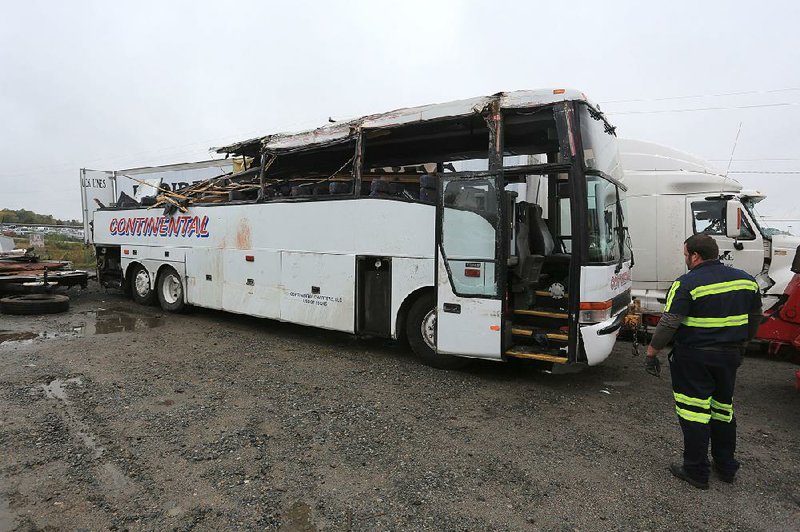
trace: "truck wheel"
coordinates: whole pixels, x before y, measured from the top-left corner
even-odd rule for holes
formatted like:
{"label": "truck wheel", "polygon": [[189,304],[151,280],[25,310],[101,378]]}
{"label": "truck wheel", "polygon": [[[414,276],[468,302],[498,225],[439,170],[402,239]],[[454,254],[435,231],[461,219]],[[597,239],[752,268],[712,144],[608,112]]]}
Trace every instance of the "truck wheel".
{"label": "truck wheel", "polygon": [[157,293],[159,302],[162,309],[169,312],[180,312],[185,308],[184,297],[184,288],[179,274],[172,267],[166,267],[159,276],[157,282]]}
{"label": "truck wheel", "polygon": [[143,305],[151,305],[154,300],[154,293],[151,286],[149,272],[141,265],[137,264],[132,267],[130,282],[132,295],[133,300],[137,303]]}
{"label": "truck wheel", "polygon": [[459,369],[469,365],[470,359],[436,353],[436,313],[435,296],[431,292],[423,295],[413,303],[409,311],[406,327],[406,336],[413,351],[425,364],[439,369]]}
{"label": "truck wheel", "polygon": [[11,296],[0,299],[0,312],[5,314],[26,315],[60,313],[69,309],[69,299],[66,295],[52,294],[26,294],[22,295]]}

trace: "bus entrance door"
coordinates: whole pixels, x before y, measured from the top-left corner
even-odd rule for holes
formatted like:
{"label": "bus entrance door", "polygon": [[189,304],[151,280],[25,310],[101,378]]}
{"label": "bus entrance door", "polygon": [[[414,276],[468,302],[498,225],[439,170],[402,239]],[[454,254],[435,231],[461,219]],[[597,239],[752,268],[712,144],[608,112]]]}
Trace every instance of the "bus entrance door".
{"label": "bus entrance door", "polygon": [[499,235],[501,228],[501,207],[497,176],[460,178],[447,176],[442,177],[437,204],[437,313],[436,344],[438,353],[492,359],[502,359],[502,293],[499,268],[502,250]]}

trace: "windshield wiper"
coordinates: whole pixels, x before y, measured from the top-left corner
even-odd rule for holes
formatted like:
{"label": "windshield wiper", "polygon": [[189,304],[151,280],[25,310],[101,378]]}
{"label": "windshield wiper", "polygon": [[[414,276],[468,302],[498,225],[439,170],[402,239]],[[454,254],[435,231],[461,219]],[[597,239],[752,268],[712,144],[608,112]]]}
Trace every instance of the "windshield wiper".
{"label": "windshield wiper", "polygon": [[619,196],[619,189],[617,189],[617,194],[616,211],[618,223],[618,227],[617,231],[618,235],[619,254],[620,254],[619,260],[615,269],[615,274],[618,274],[621,270],[625,260],[624,252],[626,244],[631,253],[630,264],[631,269],[634,265],[634,256],[632,248],[630,235],[628,227],[624,225],[624,216],[621,203]]}
{"label": "windshield wiper", "polygon": [[591,107],[587,105],[586,107],[591,117],[595,120],[602,121],[604,125],[604,132],[611,135],[616,136],[616,127],[609,124],[606,120],[602,112]]}

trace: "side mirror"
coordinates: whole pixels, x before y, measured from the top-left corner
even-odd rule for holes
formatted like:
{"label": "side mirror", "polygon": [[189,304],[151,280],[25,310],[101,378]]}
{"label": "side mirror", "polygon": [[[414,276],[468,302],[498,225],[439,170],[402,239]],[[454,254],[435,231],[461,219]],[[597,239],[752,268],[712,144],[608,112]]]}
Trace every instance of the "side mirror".
{"label": "side mirror", "polygon": [[738,200],[728,200],[726,208],[726,237],[737,239],[741,236],[742,214],[742,206]]}

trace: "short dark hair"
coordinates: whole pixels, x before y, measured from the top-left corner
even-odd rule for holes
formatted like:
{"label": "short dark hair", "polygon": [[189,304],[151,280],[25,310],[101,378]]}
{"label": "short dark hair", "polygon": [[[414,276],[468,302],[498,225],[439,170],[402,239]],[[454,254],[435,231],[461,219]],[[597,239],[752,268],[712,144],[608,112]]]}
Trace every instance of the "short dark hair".
{"label": "short dark hair", "polygon": [[684,243],[687,247],[687,251],[690,255],[697,252],[703,260],[717,259],[719,256],[719,248],[715,239],[708,235],[704,234],[695,234],[686,239]]}

